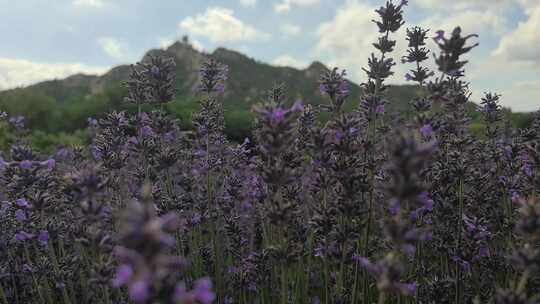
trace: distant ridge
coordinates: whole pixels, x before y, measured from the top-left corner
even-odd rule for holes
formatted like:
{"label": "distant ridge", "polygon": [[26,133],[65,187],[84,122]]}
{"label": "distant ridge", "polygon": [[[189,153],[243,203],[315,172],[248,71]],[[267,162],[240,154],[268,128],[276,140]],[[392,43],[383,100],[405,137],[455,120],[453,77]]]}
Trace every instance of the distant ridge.
{"label": "distant ridge", "polygon": [[[308,103],[317,104],[324,102],[324,98],[318,90],[317,82],[322,72],[328,69],[322,62],[315,61],[304,69],[273,66],[256,60],[236,51],[223,48],[218,48],[210,54],[198,51],[189,43],[177,41],[165,49],[150,49],[141,60],[145,61],[150,55],[171,57],[175,60],[177,68],[177,86],[179,98],[193,95],[192,89],[198,81],[198,69],[206,57],[211,57],[229,66],[230,73],[224,97],[225,107],[234,110],[249,110],[253,104],[261,101],[274,82],[284,82],[286,86],[286,91],[290,100],[299,98]],[[45,94],[61,104],[76,99],[84,98],[104,92],[107,88],[118,86],[129,77],[130,65],[121,65],[112,68],[102,76],[78,74],[70,76],[64,79],[45,81],[23,88],[8,90],[0,92],[0,97],[4,94],[15,91],[33,90]],[[392,86],[389,91],[389,99],[392,103],[386,108],[398,110],[403,107],[399,103],[407,104],[409,100],[414,97],[418,90],[416,86]],[[350,82],[350,107],[357,103],[361,90],[357,84]]]}

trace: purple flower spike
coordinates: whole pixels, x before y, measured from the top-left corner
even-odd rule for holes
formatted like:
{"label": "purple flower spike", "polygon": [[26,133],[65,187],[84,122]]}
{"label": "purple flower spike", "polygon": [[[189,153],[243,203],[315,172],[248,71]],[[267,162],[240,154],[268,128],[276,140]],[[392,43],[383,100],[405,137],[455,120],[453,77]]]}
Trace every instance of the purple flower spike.
{"label": "purple flower spike", "polygon": [[47,230],[41,230],[38,236],[38,240],[42,246],[46,246],[48,244],[49,238],[49,234]]}
{"label": "purple flower spike", "polygon": [[416,282],[414,282],[412,283],[401,284],[400,286],[400,289],[402,293],[407,295],[411,295],[415,294],[417,289],[417,285]]}
{"label": "purple flower spike", "polygon": [[212,92],[219,93],[223,93],[225,89],[225,83],[228,77],[228,66],[220,63],[212,59],[210,59],[203,63],[199,71],[200,77],[200,82],[197,87],[197,90],[201,92],[212,93]]}
{"label": "purple flower spike", "polygon": [[56,163],[55,159],[51,159],[53,158],[49,159],[40,163],[41,164],[39,165],[46,166],[49,171],[51,171],[55,168],[56,164]]}
{"label": "purple flower spike", "polygon": [[349,85],[347,81],[344,81],[339,84],[338,90],[340,93],[340,95],[348,95],[349,91]]}
{"label": "purple flower spike", "polygon": [[334,142],[335,144],[339,144],[339,143],[344,136],[344,135],[341,131],[337,130],[335,130],[334,135]]}
{"label": "purple flower spike", "polygon": [[55,168],[56,164],[56,163],[55,159],[50,159],[48,160],[47,161],[47,167],[49,170],[53,170]]}
{"label": "purple flower spike", "polygon": [[97,126],[98,122],[96,119],[90,117],[90,118],[87,119],[88,124],[90,127]]}
{"label": "purple flower spike", "polygon": [[377,113],[375,114],[383,115],[385,111],[385,107],[384,104],[379,104],[376,108],[375,112]]}
{"label": "purple flower spike", "polygon": [[401,204],[400,204],[399,200],[395,199],[390,202],[389,203],[389,211],[391,215],[395,215],[399,212],[401,208]]}
{"label": "purple flower spike", "polygon": [[132,145],[133,145],[133,146],[138,144],[138,141],[136,137],[131,137],[127,140],[127,144]]}
{"label": "purple flower spike", "polygon": [[141,136],[146,137],[150,137],[154,136],[154,133],[151,127],[149,126],[143,126],[140,130],[140,132]]}
{"label": "purple flower spike", "polygon": [[317,257],[323,257],[324,253],[324,247],[323,249],[322,245],[320,245],[314,249],[314,256]]}
{"label": "purple flower spike", "polygon": [[359,264],[363,267],[366,268],[367,271],[373,275],[376,276],[380,275],[383,271],[383,269],[378,265],[371,263],[368,258],[364,257],[361,257],[357,260],[359,260]]}
{"label": "purple flower spike", "polygon": [[169,143],[173,141],[175,138],[175,133],[172,131],[170,131],[164,134],[165,141]]}
{"label": "purple flower spike", "polygon": [[301,100],[296,100],[294,104],[293,105],[290,110],[293,112],[299,112],[303,111],[304,107],[304,106]]}
{"label": "purple flower spike", "polygon": [[490,252],[488,247],[484,246],[479,249],[478,257],[482,258],[487,257],[490,255]]}
{"label": "purple flower spike", "polygon": [[410,244],[404,244],[402,247],[403,252],[407,253],[410,256],[412,256],[415,252],[416,249],[414,245]]}
{"label": "purple flower spike", "polygon": [[119,287],[124,285],[127,284],[133,275],[133,270],[131,266],[126,264],[123,264],[118,267],[115,278],[113,279],[112,284],[115,287]]}
{"label": "purple flower spike", "polygon": [[275,109],[270,113],[271,117],[270,116],[272,125],[276,126],[277,125],[283,121],[285,117],[285,111],[281,108],[279,107]]}
{"label": "purple flower spike", "polygon": [[194,213],[192,216],[191,223],[194,225],[196,225],[200,223],[202,219],[202,217],[200,213]]}
{"label": "purple flower spike", "polygon": [[19,232],[15,234],[15,239],[18,241],[23,242],[27,240],[29,240],[33,238],[33,235],[28,233],[24,231],[19,231]]}
{"label": "purple flower spike", "polygon": [[532,177],[534,173],[531,165],[529,164],[527,164],[523,166],[523,172],[524,172],[526,176],[531,177]]}
{"label": "purple flower spike", "polygon": [[33,164],[32,161],[28,160],[24,160],[20,162],[19,161],[19,166],[21,169],[25,169],[26,170],[31,169]]}
{"label": "purple flower spike", "polygon": [[353,253],[352,258],[353,261],[357,263],[360,263],[361,261],[364,257],[361,256],[356,253]]}
{"label": "purple flower spike", "polygon": [[224,83],[218,83],[217,85],[216,83],[214,90],[215,88],[215,91],[219,93],[223,93],[225,91],[225,87]]}
{"label": "purple flower spike", "polygon": [[345,70],[340,71],[339,73],[338,68],[334,68],[332,71],[328,71],[322,74],[319,82],[319,86],[320,92],[324,95],[328,95],[333,99],[336,104],[332,104],[332,110],[339,110],[343,104],[343,103],[349,94],[349,84],[345,78],[346,74]]}
{"label": "purple flower spike", "polygon": [[210,279],[208,278],[202,278],[204,279],[199,279],[195,284],[194,290],[194,294],[196,299],[203,304],[209,304],[213,302],[215,298],[215,294],[212,291],[212,283]]}
{"label": "purple flower spike", "polygon": [[31,266],[25,263],[25,264],[22,265],[22,269],[24,273],[25,272],[31,273],[33,270]]}
{"label": "purple flower spike", "polygon": [[326,93],[328,90],[328,86],[326,84],[322,83],[319,86],[319,90],[321,94],[326,94]]}
{"label": "purple flower spike", "polygon": [[91,153],[95,160],[100,160],[102,158],[102,154],[99,150],[96,145],[91,145],[90,148]]}
{"label": "purple flower spike", "polygon": [[29,206],[29,204],[27,200],[23,198],[16,200],[16,204],[18,207],[25,208]]}
{"label": "purple flower spike", "polygon": [[143,112],[142,114],[141,112],[140,119],[143,125],[147,125],[151,122],[151,118],[149,116],[146,112]]}
{"label": "purple flower spike", "polygon": [[429,196],[429,194],[425,191],[421,193],[419,197],[421,202],[423,203],[423,208],[427,211],[431,211],[433,210],[434,202]]}
{"label": "purple flower spike", "polygon": [[431,125],[432,124],[425,124],[420,128],[420,132],[423,137],[431,137],[431,136],[433,133],[433,129]]}
{"label": "purple flower spike", "polygon": [[474,222],[473,219],[469,218],[468,216],[464,214],[463,216],[463,220],[466,226],[468,231],[471,232],[475,231],[477,228],[477,227]]}
{"label": "purple flower spike", "polygon": [[5,215],[11,205],[12,204],[6,201],[0,201],[0,217]]}
{"label": "purple flower spike", "polygon": [[410,216],[411,220],[416,221],[419,217],[419,215],[423,210],[421,208],[411,211]]}
{"label": "purple flower spike", "polygon": [[24,211],[24,210],[19,209],[15,211],[15,217],[18,222],[22,222],[26,220],[27,219],[26,214]]}
{"label": "purple flower spike", "polygon": [[181,283],[180,283],[176,285],[174,295],[173,297],[174,301],[181,302],[187,302],[188,298],[189,300],[189,295],[186,289],[185,284]]}
{"label": "purple flower spike", "polygon": [[148,299],[149,295],[149,286],[147,282],[142,280],[141,281],[137,281],[129,285],[129,294],[132,300],[137,303],[143,303]]}
{"label": "purple flower spike", "polygon": [[406,73],[405,76],[405,80],[407,81],[411,81],[413,80],[413,76],[412,76],[408,73]]}
{"label": "purple flower spike", "polygon": [[436,30],[436,36],[432,38],[437,42],[440,40],[444,39],[444,34],[446,33],[442,30],[438,30],[437,32]]}
{"label": "purple flower spike", "polygon": [[14,116],[16,117],[12,117],[9,119],[9,123],[11,123],[16,129],[20,131],[21,130],[24,128],[24,117],[22,116]]}
{"label": "purple flower spike", "polygon": [[510,146],[505,146],[504,149],[504,153],[506,157],[510,159],[512,156],[512,147]]}

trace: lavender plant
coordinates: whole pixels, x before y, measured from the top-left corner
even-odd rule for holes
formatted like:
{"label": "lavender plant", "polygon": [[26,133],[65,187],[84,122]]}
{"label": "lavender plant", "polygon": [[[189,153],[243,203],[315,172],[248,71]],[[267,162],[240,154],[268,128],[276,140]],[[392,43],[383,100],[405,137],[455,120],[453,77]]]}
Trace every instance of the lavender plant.
{"label": "lavender plant", "polygon": [[[328,101],[319,106],[287,98],[286,85],[277,81],[254,109],[253,135],[239,144],[224,136],[226,106],[223,102],[229,68],[212,57],[203,60],[195,92],[200,107],[192,119],[194,132],[182,129],[178,120],[167,113],[167,103],[175,102],[176,70],[174,60],[151,56],[134,66],[126,85],[128,91],[125,101],[138,107],[136,112],[111,112],[98,119],[89,118],[90,146],[62,147],[50,156],[35,150],[28,140],[23,118],[0,112],[0,128],[16,135],[5,138],[11,147],[0,156],[0,303],[176,303],[380,303],[538,303],[540,292],[539,259],[540,110],[530,128],[517,132],[504,116],[496,93],[486,93],[476,108],[485,124],[483,136],[472,136],[469,129],[471,93],[465,77],[466,55],[476,47],[459,27],[449,33],[434,31],[437,50],[426,49],[430,30],[414,26],[405,31],[409,49],[400,62],[414,66],[404,77],[418,86],[418,97],[403,101],[414,115],[403,114],[395,120],[389,116],[385,98],[395,62],[391,57],[397,43],[393,36],[403,25],[407,1],[388,1],[376,11],[375,28],[380,34],[365,68],[366,77],[358,107],[352,112],[345,111],[350,95],[346,71],[338,68],[322,71],[319,82],[313,84]],[[432,53],[438,71],[432,71],[424,65]],[[320,112],[328,112],[328,120],[322,121]]]}

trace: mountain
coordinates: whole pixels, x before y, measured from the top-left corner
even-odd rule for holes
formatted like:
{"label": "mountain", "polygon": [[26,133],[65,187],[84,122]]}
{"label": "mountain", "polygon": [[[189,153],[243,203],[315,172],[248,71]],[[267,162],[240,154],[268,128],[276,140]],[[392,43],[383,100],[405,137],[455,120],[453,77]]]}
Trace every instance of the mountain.
{"label": "mountain", "polygon": [[[252,105],[263,100],[267,92],[275,82],[285,82],[288,100],[291,104],[297,97],[307,103],[316,104],[326,102],[319,92],[317,83],[322,72],[329,69],[317,60],[303,70],[290,67],[277,67],[250,58],[239,52],[220,47],[210,54],[195,50],[189,43],[177,41],[166,49],[153,49],[147,52],[141,61],[147,60],[149,56],[163,56],[172,58],[176,61],[177,77],[176,82],[177,100],[169,105],[168,109],[179,116],[185,125],[189,128],[191,113],[197,110],[197,100],[193,90],[198,81],[198,70],[201,64],[207,57],[211,57],[229,66],[229,75],[224,96],[224,105],[229,134],[240,137],[249,132],[251,116],[250,112]],[[123,100],[127,90],[122,86],[122,82],[128,79],[131,69],[130,65],[121,65],[113,68],[102,76],[77,74],[64,79],[47,81],[26,87],[8,90],[0,92],[0,110],[6,110],[12,115],[24,115],[30,128],[35,128],[46,133],[69,132],[85,127],[87,117],[98,117],[104,113],[113,109],[131,109]],[[420,88],[415,85],[390,86],[387,94],[388,102],[386,108],[387,112],[409,112],[408,102],[420,93]],[[360,86],[350,81],[350,96],[345,109],[351,109],[357,106],[361,92]]]}
{"label": "mountain", "polygon": [[[277,67],[250,58],[241,53],[220,47],[210,54],[197,51],[190,44],[177,41],[166,49],[155,49],[148,51],[142,60],[144,61],[149,55],[157,55],[175,58],[177,69],[177,87],[179,97],[187,97],[193,95],[192,89],[198,81],[198,68],[206,57],[211,57],[229,66],[230,73],[224,98],[225,105],[229,105],[234,109],[250,110],[252,104],[260,101],[264,96],[266,91],[277,81],[286,83],[288,95],[291,99],[301,98],[306,102],[317,104],[325,101],[319,92],[317,82],[321,73],[328,68],[321,63],[316,61],[304,70],[288,67]],[[130,65],[122,65],[113,68],[103,75],[98,76],[78,74],[59,80],[46,81],[20,89],[8,90],[0,93],[0,99],[7,94],[22,90],[30,90],[44,94],[62,104],[78,98],[83,98],[102,93],[108,88],[115,87],[128,78],[130,71]],[[391,87],[389,96],[399,95],[400,99],[407,100],[415,94],[417,90],[414,86]],[[350,83],[351,101],[360,95],[360,88],[356,83]]]}

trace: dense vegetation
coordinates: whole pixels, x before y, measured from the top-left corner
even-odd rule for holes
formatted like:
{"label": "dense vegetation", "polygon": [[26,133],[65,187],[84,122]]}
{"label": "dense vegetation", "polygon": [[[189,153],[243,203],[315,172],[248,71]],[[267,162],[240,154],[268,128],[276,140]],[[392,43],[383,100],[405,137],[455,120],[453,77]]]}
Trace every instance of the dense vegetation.
{"label": "dense vegetation", "polygon": [[[461,303],[531,304],[540,302],[540,110],[528,127],[516,129],[499,105],[499,94],[486,93],[476,114],[483,125],[472,136],[470,91],[465,78],[463,56],[474,49],[477,35],[464,35],[458,26],[452,33],[435,32],[433,38],[440,49],[434,53],[438,71],[431,71],[422,65],[432,52],[424,46],[430,32],[418,27],[407,28],[408,51],[401,60],[413,68],[405,77],[418,84],[414,95],[398,103],[402,110],[392,112],[385,80],[393,74],[394,61],[388,57],[394,48],[393,34],[403,25],[402,12],[408,1],[390,2],[376,11],[381,18],[375,22],[381,35],[365,70],[367,76],[356,105],[351,101],[354,85],[345,80],[346,71],[324,69],[313,87],[326,101],[312,106],[287,97],[283,83],[274,84],[263,101],[255,106],[245,124],[251,128],[250,137],[236,144],[225,135],[228,108],[227,91],[236,72],[214,58],[201,61],[193,98],[178,100],[178,63],[171,57],[149,55],[131,69],[124,89],[106,89],[83,100],[64,104],[57,125],[44,124],[42,132],[59,132],[72,123],[83,129],[90,144],[61,147],[48,156],[33,147],[25,123],[37,124],[58,103],[44,96],[27,118],[1,112],[2,141],[8,147],[0,159],[0,303],[295,303]],[[125,111],[112,111],[97,117],[112,104]]]}

